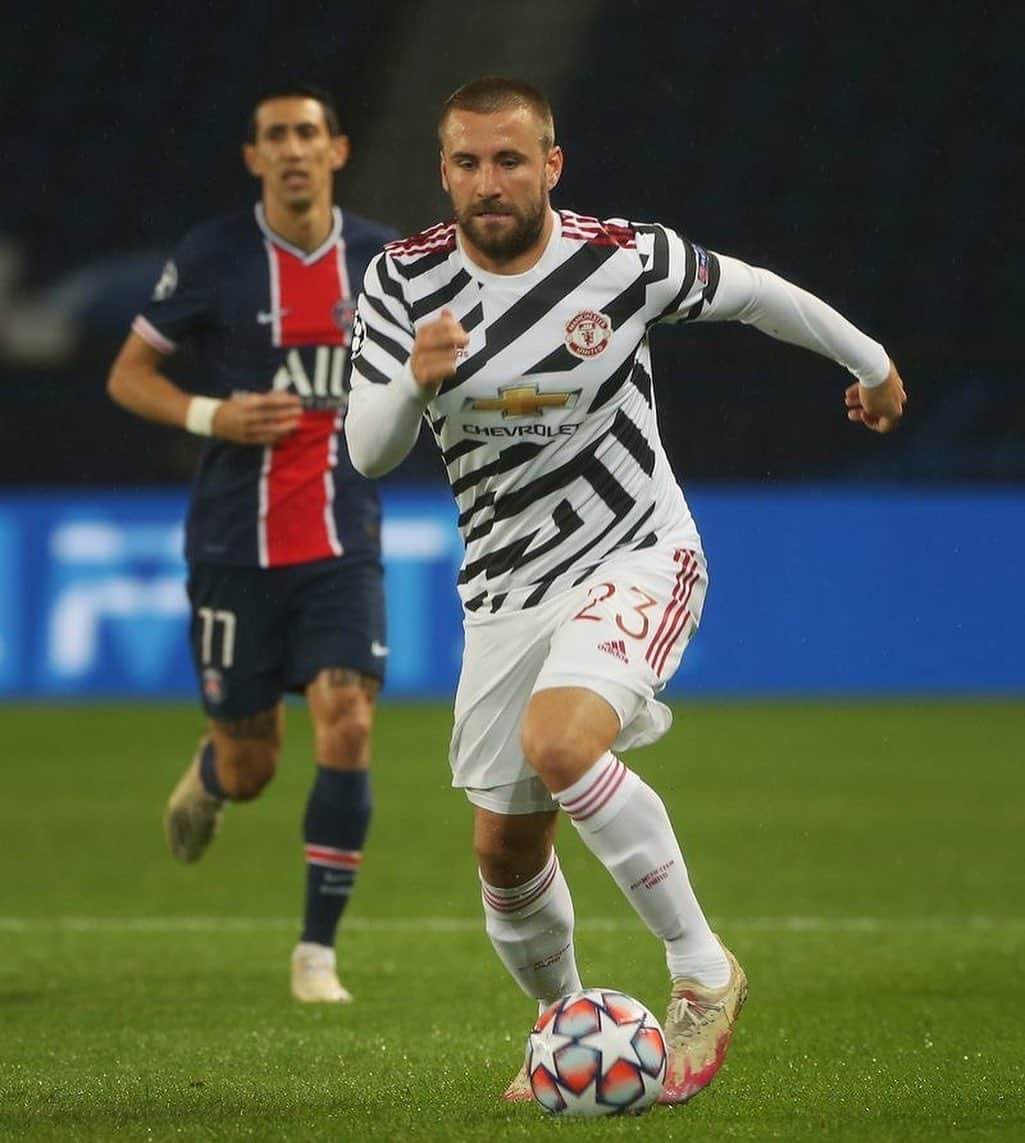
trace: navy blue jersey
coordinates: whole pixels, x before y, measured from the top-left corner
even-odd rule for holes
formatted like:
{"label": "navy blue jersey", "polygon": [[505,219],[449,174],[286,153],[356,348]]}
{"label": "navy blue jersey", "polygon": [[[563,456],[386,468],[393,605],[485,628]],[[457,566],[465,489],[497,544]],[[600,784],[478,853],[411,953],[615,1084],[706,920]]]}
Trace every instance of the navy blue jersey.
{"label": "navy blue jersey", "polygon": [[186,557],[192,561],[271,567],[379,550],[379,504],[374,486],[351,467],[341,430],[346,398],[344,387],[356,289],[371,259],[397,232],[335,207],[333,231],[319,249],[309,254],[285,242],[268,228],[260,205],[255,209],[219,218],[193,229],[177,248],[132,329],[159,351],[170,355],[186,340],[196,349],[203,392],[223,399],[242,392],[291,391],[301,396],[304,408],[298,429],[273,447],[245,446],[214,439],[205,444],[195,478],[186,528]]}

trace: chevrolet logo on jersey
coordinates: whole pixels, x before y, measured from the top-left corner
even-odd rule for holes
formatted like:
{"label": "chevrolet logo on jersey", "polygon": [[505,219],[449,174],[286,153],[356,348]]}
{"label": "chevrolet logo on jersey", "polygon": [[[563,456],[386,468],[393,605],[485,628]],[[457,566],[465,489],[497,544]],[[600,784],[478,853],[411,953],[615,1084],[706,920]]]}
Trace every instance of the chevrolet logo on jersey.
{"label": "chevrolet logo on jersey", "polygon": [[544,409],[573,409],[577,403],[581,390],[541,393],[537,384],[521,384],[499,388],[497,398],[465,398],[462,411],[487,412],[501,412],[503,417],[531,417],[543,415]]}

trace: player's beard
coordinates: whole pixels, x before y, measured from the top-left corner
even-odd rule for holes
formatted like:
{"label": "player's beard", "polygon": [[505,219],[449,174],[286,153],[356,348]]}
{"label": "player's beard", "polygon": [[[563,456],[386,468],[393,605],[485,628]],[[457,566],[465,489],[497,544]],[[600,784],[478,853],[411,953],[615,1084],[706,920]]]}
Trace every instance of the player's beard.
{"label": "player's beard", "polygon": [[[513,261],[531,249],[537,242],[543,230],[545,217],[548,207],[546,196],[542,193],[535,201],[522,210],[508,204],[488,203],[463,210],[456,215],[458,223],[475,247],[492,260],[499,263]],[[499,232],[493,232],[480,222],[478,215],[489,208],[506,212],[515,220],[515,224]]]}

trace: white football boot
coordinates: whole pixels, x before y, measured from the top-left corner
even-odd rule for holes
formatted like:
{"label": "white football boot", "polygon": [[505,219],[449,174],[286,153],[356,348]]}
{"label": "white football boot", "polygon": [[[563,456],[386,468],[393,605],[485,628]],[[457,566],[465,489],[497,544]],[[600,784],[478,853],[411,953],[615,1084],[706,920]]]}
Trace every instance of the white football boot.
{"label": "white football boot", "polygon": [[664,1088],[658,1102],[664,1104],[682,1103],[690,1099],[710,1083],[723,1063],[731,1040],[735,1021],[747,996],[748,986],[744,972],[730,951],[722,946],[731,970],[730,978],[724,986],[714,989],[684,978],[674,979],[664,1029],[669,1052],[669,1059]]}
{"label": "white football boot", "polygon": [[[511,1102],[520,1102],[529,1101],[534,1098],[533,1091],[527,1069],[527,1063],[525,1059],[519,1070],[509,1083],[502,1095],[503,1100]],[[538,1016],[542,1015],[550,1005],[544,1001],[538,1000]]]}
{"label": "white football boot", "polygon": [[526,1068],[525,1062],[516,1075],[510,1082],[502,1095],[502,1099],[511,1102],[518,1102],[529,1101],[533,1099],[533,1094]]}
{"label": "white football boot", "polygon": [[333,948],[310,942],[300,942],[293,951],[291,959],[291,991],[294,998],[302,1003],[349,1003],[354,998],[339,981],[336,970],[336,956]]}
{"label": "white football boot", "polygon": [[203,738],[200,743],[198,750],[168,800],[164,818],[165,833],[170,850],[174,857],[183,863],[192,863],[200,858],[211,842],[219,827],[225,803],[207,792],[200,777],[200,756],[209,739]]}

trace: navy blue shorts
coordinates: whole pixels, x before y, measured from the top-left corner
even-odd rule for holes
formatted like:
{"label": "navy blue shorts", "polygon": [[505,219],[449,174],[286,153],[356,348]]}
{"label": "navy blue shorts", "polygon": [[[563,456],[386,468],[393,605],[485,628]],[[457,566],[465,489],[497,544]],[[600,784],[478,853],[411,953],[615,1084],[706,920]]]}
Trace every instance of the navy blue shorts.
{"label": "navy blue shorts", "polygon": [[382,566],[370,557],[342,557],[269,569],[204,563],[190,564],[187,587],[192,609],[190,641],[205,710],[211,718],[230,721],[260,713],[276,705],[285,692],[300,693],[324,668],[347,668],[384,682],[387,652],[385,607]]}

